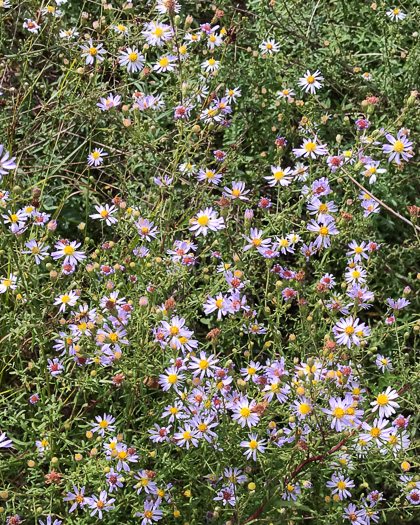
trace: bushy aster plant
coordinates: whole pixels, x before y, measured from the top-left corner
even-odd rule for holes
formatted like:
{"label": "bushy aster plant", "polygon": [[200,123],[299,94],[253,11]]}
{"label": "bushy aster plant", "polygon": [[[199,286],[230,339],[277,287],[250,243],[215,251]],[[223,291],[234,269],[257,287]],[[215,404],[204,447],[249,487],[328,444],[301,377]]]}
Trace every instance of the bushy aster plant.
{"label": "bushy aster plant", "polygon": [[126,524],[243,525],[255,523],[376,525],[420,522],[419,404],[419,182],[418,173],[420,48],[418,43],[419,7],[414,3],[263,1],[206,2],[163,0],[130,3],[0,0],[0,139],[0,522],[7,524]]}

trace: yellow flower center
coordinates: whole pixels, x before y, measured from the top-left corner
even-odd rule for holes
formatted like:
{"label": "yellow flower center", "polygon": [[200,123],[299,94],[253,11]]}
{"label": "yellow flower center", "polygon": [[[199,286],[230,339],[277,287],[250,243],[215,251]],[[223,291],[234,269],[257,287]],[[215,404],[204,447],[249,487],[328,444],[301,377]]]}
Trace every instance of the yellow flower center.
{"label": "yellow flower center", "polygon": [[338,407],[336,407],[333,412],[334,416],[339,419],[343,418],[345,414],[344,410],[342,408]]}
{"label": "yellow flower center", "polygon": [[284,176],[284,172],[282,171],[278,171],[274,173],[273,176],[276,180],[281,180]]}
{"label": "yellow flower center", "polygon": [[355,270],[352,274],[353,278],[355,278],[356,279],[360,277],[361,273],[357,270]]}
{"label": "yellow flower center", "polygon": [[310,84],[314,83],[315,79],[313,76],[308,76],[307,78],[307,82]]}
{"label": "yellow flower center", "polygon": [[240,411],[241,416],[245,418],[246,418],[250,417],[251,413],[251,410],[249,408],[245,407],[243,407]]}
{"label": "yellow flower center", "polygon": [[256,369],[254,367],[250,367],[249,369],[248,367],[248,374],[250,375],[254,375],[256,373]]}
{"label": "yellow flower center", "polygon": [[321,204],[319,207],[318,211],[321,213],[326,213],[328,210],[328,206],[325,204]]}
{"label": "yellow flower center", "polygon": [[185,431],[183,434],[183,438],[184,440],[188,440],[191,439],[191,436],[189,431]]}
{"label": "yellow flower center", "polygon": [[131,62],[133,62],[137,61],[138,57],[138,56],[135,52],[131,52],[128,57]]}
{"label": "yellow flower center", "polygon": [[204,370],[208,368],[209,366],[209,362],[205,359],[201,359],[203,360],[200,360],[199,364],[199,368],[202,370]]}
{"label": "yellow flower center", "polygon": [[255,246],[257,246],[257,247],[261,245],[261,239],[257,238],[256,238],[252,240],[252,244]]}
{"label": "yellow flower center", "polygon": [[3,284],[5,287],[9,287],[12,283],[11,280],[7,279],[5,279],[4,281],[3,279]]}
{"label": "yellow flower center", "polygon": [[207,428],[207,425],[205,424],[199,424],[198,426],[198,430],[201,432],[206,432]]}
{"label": "yellow flower center", "polygon": [[346,483],[343,481],[339,481],[337,484],[338,489],[340,490],[344,490],[346,487]]}
{"label": "yellow flower center", "polygon": [[126,459],[127,455],[128,455],[126,451],[120,451],[118,454],[118,458],[122,460]]}
{"label": "yellow flower center", "polygon": [[197,219],[197,221],[200,225],[201,226],[206,226],[208,225],[210,221],[208,217],[204,215]]}
{"label": "yellow flower center", "polygon": [[97,48],[93,47],[90,47],[89,52],[91,56],[96,56],[97,54]]}
{"label": "yellow flower center", "polygon": [[48,441],[44,439],[44,440],[41,441],[42,448],[43,446],[44,448],[48,446]]}
{"label": "yellow flower center", "polygon": [[393,10],[393,14],[396,15],[398,15],[400,12],[401,11],[397,8]]}
{"label": "yellow flower center", "polygon": [[[178,378],[176,374],[170,374],[168,377],[168,383],[173,384],[177,382]],[[175,408],[176,412],[172,412],[175,413],[178,411]],[[172,408],[171,410],[173,410]]]}
{"label": "yellow flower center", "polygon": [[389,401],[388,395],[382,394],[377,397],[377,401],[378,405],[383,406],[387,405]]}
{"label": "yellow flower center", "polygon": [[64,295],[61,299],[62,303],[66,303],[65,304],[69,302],[70,301],[70,297],[68,295]]}
{"label": "yellow flower center", "polygon": [[215,61],[216,63],[215,59],[211,58],[213,59],[209,59],[208,64],[211,66],[215,65]]}
{"label": "yellow flower center", "polygon": [[352,335],[354,333],[354,329],[353,326],[347,326],[344,330],[347,335]]}
{"label": "yellow flower center", "polygon": [[370,434],[375,438],[377,438],[381,433],[381,429],[377,428],[378,427],[374,427],[370,430]]}
{"label": "yellow flower center", "polygon": [[325,236],[329,234],[329,231],[327,227],[326,226],[322,226],[319,230],[319,234],[323,236]]}
{"label": "yellow flower center", "polygon": [[249,443],[249,448],[253,450],[255,450],[258,446],[258,442],[254,440],[251,440]]}
{"label": "yellow flower center", "polygon": [[393,148],[394,151],[399,153],[403,151],[404,149],[404,144],[400,141],[399,140],[394,143]]}
{"label": "yellow flower center", "polygon": [[101,217],[106,218],[107,218],[109,214],[108,211],[104,210],[103,209],[100,213]]}
{"label": "yellow flower center", "polygon": [[14,223],[16,223],[19,219],[19,218],[16,214],[12,214],[10,217],[10,220]]}
{"label": "yellow flower center", "polygon": [[107,428],[109,423],[108,422],[107,420],[103,420],[99,423],[99,427],[103,429]]}
{"label": "yellow flower center", "polygon": [[92,154],[92,158],[95,160],[99,159],[100,157],[100,153],[96,151],[95,150]]}
{"label": "yellow flower center", "polygon": [[149,510],[146,510],[144,513],[144,517],[147,519],[151,519],[153,516],[153,512]]}
{"label": "yellow flower center", "polygon": [[112,342],[117,342],[119,338],[118,334],[116,333],[111,333],[110,332],[109,337]]}
{"label": "yellow flower center", "polygon": [[165,57],[161,59],[160,58],[159,65],[162,67],[167,67],[169,63],[169,60]]}
{"label": "yellow flower center", "polygon": [[163,34],[164,33],[163,29],[159,28],[156,28],[154,32],[154,33],[159,39]]}
{"label": "yellow flower center", "polygon": [[304,415],[308,413],[311,410],[310,405],[304,403],[299,406],[299,412]]}

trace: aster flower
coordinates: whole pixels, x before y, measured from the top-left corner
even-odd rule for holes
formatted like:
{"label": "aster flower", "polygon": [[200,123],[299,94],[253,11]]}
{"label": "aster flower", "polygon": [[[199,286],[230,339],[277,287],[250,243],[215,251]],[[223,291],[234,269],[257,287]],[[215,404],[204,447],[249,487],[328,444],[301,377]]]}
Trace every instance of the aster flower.
{"label": "aster flower", "polygon": [[299,419],[303,419],[307,417],[311,412],[313,407],[312,406],[311,402],[304,396],[294,401],[294,403],[291,408],[294,409],[294,412]]}
{"label": "aster flower", "polygon": [[95,148],[93,152],[88,155],[88,162],[89,166],[94,166],[96,167],[100,165],[104,162],[104,157],[108,155],[109,154],[103,150],[105,149],[101,148]]}
{"label": "aster flower", "polygon": [[9,158],[9,153],[8,151],[4,151],[4,145],[0,143],[0,181],[2,175],[6,175],[9,171],[14,170],[17,166],[15,162],[16,157],[13,157]]}
{"label": "aster flower", "polygon": [[331,428],[336,430],[337,432],[341,432],[347,427],[351,426],[350,416],[346,414],[348,409],[353,406],[353,402],[352,398],[346,397],[344,400],[337,397],[337,398],[329,398],[330,409],[321,409],[324,413],[332,417]]}
{"label": "aster flower", "polygon": [[398,397],[398,393],[389,386],[388,385],[387,389],[378,396],[375,401],[371,402],[372,412],[378,411],[380,418],[389,417],[396,412],[395,408],[399,408],[399,404],[394,401]]}
{"label": "aster flower", "polygon": [[379,448],[383,447],[382,446],[383,442],[387,442],[390,433],[392,429],[386,427],[390,421],[381,417],[374,420],[372,426],[365,422],[362,423],[362,428],[365,432],[360,431],[359,438],[367,443],[374,440]]}
{"label": "aster flower", "polygon": [[279,166],[271,166],[272,175],[264,176],[265,179],[269,181],[269,186],[274,187],[278,183],[282,186],[288,186],[292,180],[291,176],[292,172],[291,168],[287,167],[288,168],[283,169]]}
{"label": "aster flower", "polygon": [[121,67],[126,67],[128,73],[132,72],[133,73],[141,71],[143,68],[145,59],[143,55],[139,52],[137,48],[127,47],[126,51],[122,51],[118,57],[119,63]]}
{"label": "aster flower", "polygon": [[318,233],[318,237],[316,239],[313,244],[314,247],[319,249],[322,247],[328,248],[331,245],[330,236],[340,234],[336,227],[334,219],[330,216],[327,216],[321,221],[316,222],[314,219],[309,223],[307,225],[308,230]]}
{"label": "aster flower", "polygon": [[418,488],[414,488],[416,489],[411,490],[406,496],[407,501],[413,505],[419,505],[420,503],[420,491]]}
{"label": "aster flower", "polygon": [[191,356],[191,361],[188,367],[192,372],[194,376],[199,376],[202,380],[205,376],[210,377],[214,377],[214,368],[216,364],[219,360],[213,355],[207,356],[205,352],[201,351],[199,357]]}
{"label": "aster flower", "polygon": [[258,424],[260,418],[257,413],[252,411],[256,404],[254,400],[250,402],[248,399],[244,398],[237,402],[237,404],[233,407],[233,411],[232,420],[236,420],[240,424],[242,428],[246,425],[250,428]]}
{"label": "aster flower", "polygon": [[160,374],[159,379],[159,383],[163,390],[163,391],[168,391],[172,386],[176,392],[182,385],[182,380],[185,379],[185,375],[181,373],[174,365],[165,370],[165,374]]}
{"label": "aster flower", "polygon": [[200,169],[198,173],[197,179],[200,181],[204,181],[217,185],[221,182],[222,178],[222,174],[210,169]]}
{"label": "aster flower", "polygon": [[72,504],[69,510],[69,513],[73,512],[79,505],[82,510],[86,503],[84,494],[85,490],[85,486],[83,486],[80,490],[75,486],[73,486],[73,491],[75,492],[68,492],[66,496],[63,500],[72,502]]}
{"label": "aster flower", "polygon": [[337,324],[333,327],[333,331],[338,344],[345,345],[350,348],[352,344],[359,345],[361,336],[368,336],[370,332],[369,328],[365,324],[360,322],[359,319],[351,317],[337,321]]}
{"label": "aster flower", "polygon": [[180,428],[180,432],[174,433],[174,440],[176,440],[176,444],[181,447],[185,445],[186,449],[188,450],[191,444],[196,447],[198,446],[198,433],[187,424],[183,427],[185,428]]}
{"label": "aster flower", "polygon": [[372,184],[376,182],[377,178],[376,174],[382,174],[387,172],[387,170],[385,169],[379,168],[380,163],[381,162],[372,160],[365,164],[364,169],[361,173],[362,174],[366,177],[369,177],[369,183]]}
{"label": "aster flower", "polygon": [[88,216],[93,219],[98,219],[105,222],[109,226],[118,222],[118,219],[112,215],[118,210],[115,206],[106,204],[105,206],[99,205],[95,205],[95,208],[98,213],[90,215]]}
{"label": "aster flower", "polygon": [[89,516],[93,516],[98,512],[98,518],[102,519],[104,511],[108,512],[115,507],[111,505],[115,500],[115,498],[108,499],[108,495],[106,491],[101,491],[99,497],[99,498],[95,495],[85,499],[86,503],[92,511]]}
{"label": "aster flower", "polygon": [[101,98],[99,103],[95,104],[103,111],[107,111],[117,106],[121,103],[121,97],[118,95],[114,96],[113,94],[109,94],[107,98]]}
{"label": "aster flower", "polygon": [[404,298],[400,298],[395,301],[391,298],[387,298],[387,304],[394,310],[399,310],[404,308],[410,304],[412,304],[408,300]]}
{"label": "aster flower", "polygon": [[4,432],[0,434],[0,448],[12,448],[13,446],[12,440],[7,438],[7,436],[5,432]]}
{"label": "aster flower", "polygon": [[157,234],[159,233],[156,227],[154,227],[154,223],[153,221],[151,222],[147,219],[140,218],[135,224],[137,228],[138,232],[138,234],[149,242],[151,242],[152,238],[156,239]]}
{"label": "aster flower", "polygon": [[384,135],[390,144],[383,144],[383,153],[389,155],[388,161],[390,162],[394,159],[397,164],[401,164],[401,160],[408,162],[413,155],[412,151],[412,147],[413,143],[409,141],[407,137],[403,132],[403,130],[400,130],[397,135],[397,138],[390,134]]}
{"label": "aster flower", "polygon": [[397,8],[395,8],[390,10],[386,13],[389,18],[393,21],[402,21],[407,15]]}
{"label": "aster flower", "polygon": [[345,514],[342,515],[342,517],[349,520],[352,525],[368,525],[366,519],[366,513],[365,509],[358,510],[355,504],[351,503],[348,507],[344,509]]}
{"label": "aster flower", "polygon": [[235,489],[233,485],[223,486],[222,488],[213,499],[215,500],[213,501],[222,501],[224,507],[228,502],[231,506],[235,506],[236,502],[235,491]]}
{"label": "aster flower", "polygon": [[241,91],[239,88],[236,88],[232,89],[226,89],[225,96],[225,97],[229,103],[234,102],[236,102],[236,97],[240,98],[241,96]]}
{"label": "aster flower", "polygon": [[14,291],[17,287],[18,283],[18,277],[10,273],[9,277],[0,279],[0,294],[6,293],[9,289]]}
{"label": "aster flower", "polygon": [[277,94],[279,99],[280,98],[285,98],[289,99],[295,96],[295,92],[291,89],[287,88],[280,91]]}
{"label": "aster flower", "polygon": [[266,440],[259,440],[257,433],[248,434],[249,441],[241,441],[240,446],[247,449],[244,453],[248,460],[252,457],[255,462],[257,458],[257,452],[265,453],[266,445]]}
{"label": "aster flower", "polygon": [[374,294],[365,287],[364,288],[358,284],[354,283],[351,288],[347,293],[347,296],[353,299],[356,305],[364,309],[369,309],[371,306],[371,304],[367,304],[367,301],[374,301]]}
{"label": "aster flower", "polygon": [[250,190],[245,190],[245,183],[241,181],[238,182],[232,182],[232,189],[225,187],[224,186],[224,190],[223,195],[229,198],[234,199],[239,199],[243,201],[247,201],[250,199],[244,196],[250,192]]}
{"label": "aster flower", "polygon": [[55,358],[52,360],[48,359],[48,368],[51,373],[52,376],[54,377],[61,374],[64,370],[64,366],[62,362],[57,358]]}
{"label": "aster flower", "polygon": [[37,22],[28,18],[25,18],[22,27],[32,33],[37,34],[40,27],[37,23]]}
{"label": "aster flower", "polygon": [[387,358],[380,354],[377,354],[377,355],[375,363],[378,368],[384,373],[386,369],[389,373],[393,369],[391,361],[389,358]]}
{"label": "aster flower", "polygon": [[67,294],[61,295],[55,298],[54,306],[59,305],[60,305],[59,312],[63,312],[65,311],[67,306],[74,306],[78,300],[78,296],[74,291],[70,290]]}
{"label": "aster flower", "polygon": [[177,60],[177,57],[173,55],[164,55],[158,59],[157,63],[153,66],[153,70],[154,70],[158,73],[169,72],[173,70],[174,70],[175,66],[174,62]]}
{"label": "aster flower", "polygon": [[293,501],[297,501],[297,496],[301,494],[301,491],[299,483],[288,483],[286,486],[286,490],[283,494],[281,498],[288,501],[293,500]]}
{"label": "aster flower", "polygon": [[328,154],[328,152],[325,144],[317,144],[316,140],[317,136],[312,139],[304,139],[303,143],[300,148],[294,148],[293,151],[294,155],[298,158],[302,156],[305,157],[309,157],[309,155],[312,159],[316,159],[318,155],[319,156]]}
{"label": "aster flower", "polygon": [[217,218],[217,212],[210,207],[206,207],[204,211],[198,211],[196,218],[192,218],[190,221],[191,226],[189,231],[194,231],[196,236],[201,235],[206,236],[209,230],[213,231],[217,231],[225,228],[223,217]]}
{"label": "aster flower", "polygon": [[[147,501],[147,499],[144,503],[144,508],[143,512],[136,512],[134,516],[143,518],[141,524],[142,525],[150,525],[162,519],[162,512],[159,508],[159,501],[155,502],[153,500]],[[165,2],[165,0],[160,0],[161,3]]]}
{"label": "aster flower", "polygon": [[267,39],[262,42],[259,46],[259,47],[263,53],[270,53],[268,54],[278,53],[280,50],[280,45],[273,39]]}
{"label": "aster flower", "polygon": [[271,244],[271,238],[262,239],[263,231],[255,228],[250,228],[250,237],[243,235],[243,236],[248,243],[243,249],[244,253],[245,252],[254,247],[258,249],[259,248],[268,248]]}
{"label": "aster flower", "polygon": [[86,257],[83,251],[77,251],[77,248],[82,244],[75,241],[65,243],[61,241],[54,245],[57,251],[50,253],[54,260],[60,259],[64,257],[63,265],[68,264],[76,265],[80,262]]}
{"label": "aster flower", "polygon": [[344,475],[340,474],[332,474],[332,481],[327,481],[327,487],[333,488],[332,494],[338,494],[340,500],[346,499],[347,497],[351,497],[351,492],[347,489],[355,487],[354,482],[349,478],[344,479]]}
{"label": "aster flower", "polygon": [[345,278],[347,283],[350,284],[354,284],[365,283],[366,281],[367,271],[362,267],[358,265],[355,265],[355,266],[348,268],[346,272],[345,273]]}
{"label": "aster flower", "polygon": [[317,89],[323,88],[321,82],[323,78],[317,69],[312,75],[309,70],[307,70],[305,76],[300,78],[298,83],[306,93],[310,92],[311,94],[315,94]]}
{"label": "aster flower", "polygon": [[327,163],[330,168],[332,173],[336,172],[338,168],[342,166],[344,162],[342,157],[340,156],[342,155],[336,155],[334,156],[328,156],[327,159]]}
{"label": "aster flower", "polygon": [[162,46],[168,41],[172,39],[174,35],[173,29],[168,25],[162,23],[160,22],[152,21],[144,24],[142,34],[145,38],[148,44],[154,46]]}
{"label": "aster flower", "polygon": [[116,428],[114,424],[116,418],[111,415],[108,415],[104,413],[103,417],[99,415],[95,417],[96,422],[90,423],[92,427],[91,432],[98,432],[99,435],[103,437],[105,433],[105,431],[114,432]]}
{"label": "aster flower", "polygon": [[82,58],[86,57],[86,65],[90,65],[93,64],[95,59],[100,63],[103,62],[104,58],[102,55],[106,54],[108,52],[103,48],[103,44],[94,45],[92,39],[90,39],[87,45],[81,45],[80,47],[83,51],[81,55]]}
{"label": "aster flower", "polygon": [[354,240],[349,244],[350,251],[345,254],[349,257],[354,256],[353,259],[356,263],[360,261],[362,257],[368,260],[369,256],[365,253],[368,249],[367,243],[363,242],[359,244]]}
{"label": "aster flower", "polygon": [[210,58],[202,63],[201,65],[201,69],[205,70],[206,73],[211,72],[217,71],[217,70],[219,67],[220,61],[213,59],[215,58]]}

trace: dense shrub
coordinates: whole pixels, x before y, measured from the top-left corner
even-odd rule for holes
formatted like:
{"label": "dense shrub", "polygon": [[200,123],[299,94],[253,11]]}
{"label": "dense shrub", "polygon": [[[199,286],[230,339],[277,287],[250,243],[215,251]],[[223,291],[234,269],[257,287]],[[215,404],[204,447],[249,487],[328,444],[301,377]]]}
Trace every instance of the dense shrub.
{"label": "dense shrub", "polygon": [[393,6],[389,2],[254,0],[210,2],[163,0],[126,3],[0,0],[1,31],[0,274],[0,521],[8,524],[137,523],[194,524],[299,523],[330,524],[419,523],[420,493],[418,448],[419,364],[419,191],[418,166],[420,50],[418,40],[420,9],[415,1]]}

